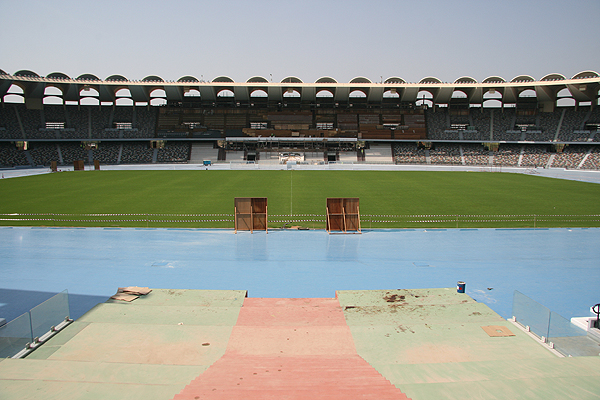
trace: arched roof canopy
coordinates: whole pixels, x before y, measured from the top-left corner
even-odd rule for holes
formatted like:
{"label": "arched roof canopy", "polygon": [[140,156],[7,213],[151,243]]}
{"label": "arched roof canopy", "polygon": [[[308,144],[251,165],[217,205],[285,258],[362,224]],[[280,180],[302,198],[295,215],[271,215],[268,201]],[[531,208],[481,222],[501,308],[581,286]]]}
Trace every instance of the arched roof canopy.
{"label": "arched roof canopy", "polygon": [[368,83],[366,84],[373,83],[370,80],[364,77],[356,77],[349,82],[350,83]]}
{"label": "arched roof canopy", "polygon": [[8,75],[6,72],[0,69],[0,74],[7,75]]}
{"label": "arched roof canopy", "polygon": [[549,81],[566,80],[566,78],[564,75],[555,73],[554,73],[547,75],[540,79],[542,80],[539,81]]}
{"label": "arched roof canopy", "polygon": [[28,77],[26,76],[33,77],[38,77],[40,76],[36,73],[32,71],[26,70],[22,70],[15,72],[14,76],[21,76]]}
{"label": "arched roof canopy", "polygon": [[54,72],[52,73],[47,75],[47,78],[58,79],[69,79],[71,78],[67,75],[63,73],[59,72]]}
{"label": "arched roof canopy", "polygon": [[85,80],[100,81],[100,79],[96,76],[92,74],[83,74],[76,78],[76,80]]}
{"label": "arched roof canopy", "polygon": [[199,82],[199,81],[196,77],[192,76],[185,76],[180,78],[179,78],[177,82]]}
{"label": "arched roof canopy", "polygon": [[572,79],[577,79],[592,78],[596,78],[600,76],[597,72],[593,71],[589,70],[591,71],[583,71],[575,75]]}
{"label": "arched roof canopy", "polygon": [[281,83],[303,83],[300,79],[296,77],[290,76],[291,77],[287,77],[282,80]]}
{"label": "arched roof canopy", "polygon": [[321,77],[314,83],[330,83],[337,84],[338,82],[334,79],[330,77]]}
{"label": "arched roof canopy", "polygon": [[255,76],[247,80],[247,83],[268,83],[268,81],[266,78],[259,76]]}
{"label": "arched roof canopy", "polygon": [[423,84],[430,83],[442,83],[438,78],[434,77],[425,77],[427,78],[423,78],[419,83]]}
{"label": "arched roof canopy", "polygon": [[466,84],[477,83],[477,81],[473,78],[468,76],[464,76],[464,77],[459,78],[453,83],[458,84]]}
{"label": "arched roof canopy", "polygon": [[406,81],[401,78],[397,77],[389,77],[391,78],[387,78],[384,82],[386,84],[399,84],[406,83]]}
{"label": "arched roof canopy", "polygon": [[507,81],[503,78],[498,76],[490,76],[482,81],[482,83],[503,83]]}
{"label": "arched roof canopy", "polygon": [[514,78],[510,81],[511,83],[520,82],[534,82],[535,80],[534,78],[528,75],[521,75]]}
{"label": "arched roof canopy", "polygon": [[154,76],[150,75],[152,76],[148,76],[142,79],[142,82],[164,82],[164,81],[161,77],[157,76]]}
{"label": "arched roof canopy", "polygon": [[125,77],[121,75],[112,75],[108,77],[107,76],[106,81],[127,81],[129,80]]}
{"label": "arched roof canopy", "polygon": [[229,77],[225,76],[220,76],[213,79],[213,81],[211,82],[216,83],[225,82],[229,83],[233,83],[235,81]]}

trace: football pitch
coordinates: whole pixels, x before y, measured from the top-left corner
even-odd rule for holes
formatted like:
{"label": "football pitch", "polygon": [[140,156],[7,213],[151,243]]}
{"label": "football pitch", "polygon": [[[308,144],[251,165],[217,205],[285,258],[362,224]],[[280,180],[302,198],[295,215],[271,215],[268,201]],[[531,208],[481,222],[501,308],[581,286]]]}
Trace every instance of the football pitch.
{"label": "football pitch", "polygon": [[600,185],[596,184],[520,174],[483,172],[383,171],[300,171],[296,170],[250,171],[181,170],[177,171],[87,171],[65,172],[0,180],[0,224],[4,226],[39,226],[112,227],[233,228],[234,197],[268,197],[269,228],[295,227],[324,229],[326,197],[360,197],[361,228],[509,228],[600,227]]}

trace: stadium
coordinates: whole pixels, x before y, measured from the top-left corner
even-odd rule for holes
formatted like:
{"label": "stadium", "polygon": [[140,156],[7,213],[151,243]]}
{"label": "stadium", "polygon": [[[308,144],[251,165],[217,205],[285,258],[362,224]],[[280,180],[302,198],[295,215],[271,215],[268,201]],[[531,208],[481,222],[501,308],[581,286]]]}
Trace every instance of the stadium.
{"label": "stadium", "polygon": [[130,81],[120,75],[112,75],[103,80],[90,73],[73,78],[58,72],[41,77],[33,71],[21,70],[11,75],[0,70],[0,95],[2,99],[0,137],[2,144],[0,164],[7,167],[28,166],[72,165],[78,159],[92,165],[96,160],[101,164],[236,162],[280,163],[289,160],[312,165],[332,162],[478,166],[484,167],[563,168],[574,170],[596,170],[600,169],[597,132],[600,121],[598,108],[599,74],[592,71],[585,71],[568,78],[560,74],[549,74],[536,81],[532,76],[520,75],[508,81],[500,77],[489,77],[480,82],[466,76],[447,84],[432,76],[413,83],[394,76],[376,83],[360,76],[347,83],[339,83],[333,78],[323,77],[312,83],[306,83],[296,77],[288,77],[277,83],[258,76],[239,83],[223,75],[208,82],[186,75],[175,81],[166,81],[157,76],[148,76],[140,81]]}
{"label": "stadium", "polygon": [[[259,75],[239,83],[224,75],[207,82],[190,75],[171,81],[152,75],[137,81],[116,74],[103,79],[89,73],[73,78],[59,72],[41,76],[32,71],[0,72],[0,163],[2,178],[0,300],[6,323],[0,333],[0,371],[0,397],[10,399],[42,398],[213,399],[249,398],[498,399],[597,398],[600,348],[589,309],[597,302],[600,174],[600,74],[588,70],[569,77],[554,73],[537,79],[524,74],[509,80],[493,76],[480,81],[464,76],[449,84],[431,76],[412,83],[395,76],[375,82],[360,76],[345,84],[325,76],[309,84],[294,76],[275,82]],[[360,199],[360,212],[351,219],[356,234],[331,234],[328,198]],[[261,211],[265,219],[254,233],[238,231],[238,198],[268,199]]]}

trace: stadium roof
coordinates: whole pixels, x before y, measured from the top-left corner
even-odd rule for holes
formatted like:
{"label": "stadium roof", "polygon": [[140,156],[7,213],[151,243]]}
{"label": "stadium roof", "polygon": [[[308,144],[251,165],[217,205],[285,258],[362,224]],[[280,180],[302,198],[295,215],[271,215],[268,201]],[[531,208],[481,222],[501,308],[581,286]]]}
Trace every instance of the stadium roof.
{"label": "stadium roof", "polygon": [[[85,74],[72,78],[61,72],[55,72],[43,77],[32,71],[20,70],[11,75],[0,69],[0,97],[5,96],[13,84],[21,88],[26,101],[38,102],[48,95],[44,93],[47,87],[54,87],[61,91],[63,101],[78,101],[91,95],[80,92],[92,89],[99,93],[91,96],[102,102],[114,102],[119,96],[115,94],[122,89],[129,89],[132,102],[148,102],[156,97],[171,102],[183,101],[192,90],[204,102],[215,101],[224,90],[236,101],[249,101],[253,92],[260,91],[272,102],[283,101],[286,94],[300,96],[302,102],[315,102],[324,90],[336,101],[345,102],[356,96],[364,97],[369,104],[381,103],[385,97],[393,97],[402,102],[410,103],[421,99],[424,91],[429,93],[428,99],[437,104],[448,104],[453,97],[467,98],[470,104],[482,104],[486,93],[500,93],[494,98],[506,103],[515,103],[524,91],[533,90],[539,103],[554,103],[559,98],[558,93],[567,88],[575,102],[596,101],[600,88],[600,74],[594,71],[583,71],[570,78],[556,73],[547,75],[536,81],[532,76],[520,75],[509,81],[499,76],[488,77],[481,82],[467,76],[461,77],[450,83],[441,81],[434,77],[426,77],[417,82],[407,82],[399,77],[391,77],[380,82],[373,82],[364,77],[356,77],[348,83],[340,83],[330,77],[323,77],[312,83],[306,83],[296,77],[287,77],[280,82],[272,82],[261,76],[253,76],[245,82],[234,82],[230,77],[220,76],[209,82],[200,80],[193,76],[185,76],[175,81],[167,81],[158,76],[148,76],[140,80],[129,80],[121,75],[112,75],[103,80],[92,74]],[[160,94],[153,93],[156,89],[161,90]]]}

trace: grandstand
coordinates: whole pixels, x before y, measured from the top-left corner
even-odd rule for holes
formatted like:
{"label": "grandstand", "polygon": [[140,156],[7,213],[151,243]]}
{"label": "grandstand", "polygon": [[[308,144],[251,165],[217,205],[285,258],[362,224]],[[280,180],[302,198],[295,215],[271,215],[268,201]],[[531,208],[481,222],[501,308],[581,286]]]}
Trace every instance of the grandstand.
{"label": "grandstand", "polygon": [[43,77],[26,69],[9,75],[0,69],[0,167],[49,166],[54,160],[60,165],[71,165],[76,159],[91,164],[96,160],[103,164],[199,163],[208,160],[212,162],[286,162],[280,154],[292,152],[302,154],[300,163],[325,164],[330,162],[481,166],[552,167],[572,169],[597,169],[600,117],[599,104],[600,74],[586,70],[569,79],[559,74],[550,74],[537,81],[526,74],[507,81],[499,77],[490,77],[479,83],[467,76],[447,84],[431,76],[413,84],[396,77],[377,83],[361,77],[342,84],[327,76],[309,84],[291,76],[276,84],[256,76],[241,84],[223,76],[206,83],[188,75],[175,82],[152,76],[134,82],[116,74],[103,80],[89,73],[73,79],[60,72]]}

